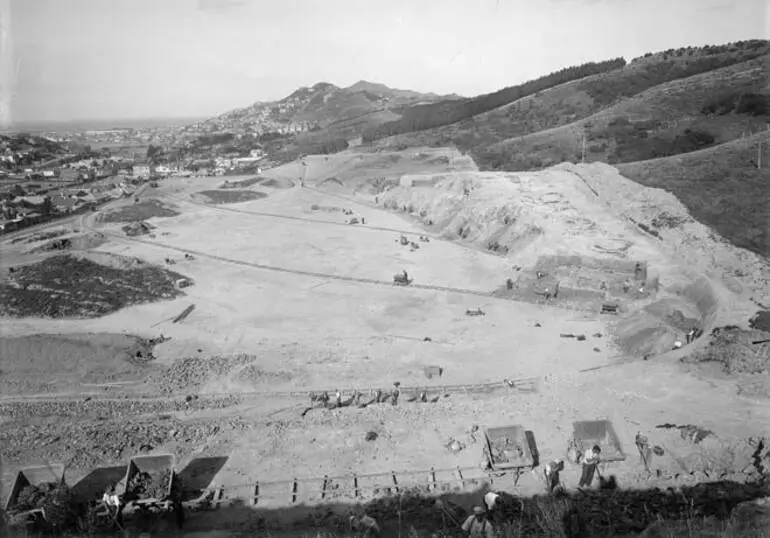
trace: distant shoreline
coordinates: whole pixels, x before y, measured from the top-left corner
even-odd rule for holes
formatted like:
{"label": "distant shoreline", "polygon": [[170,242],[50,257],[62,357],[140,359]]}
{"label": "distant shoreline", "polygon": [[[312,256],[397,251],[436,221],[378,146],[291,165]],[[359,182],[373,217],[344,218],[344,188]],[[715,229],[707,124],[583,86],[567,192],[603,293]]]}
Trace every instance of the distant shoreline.
{"label": "distant shoreline", "polygon": [[0,132],[5,133],[14,133],[23,132],[30,133],[51,131],[60,132],[80,132],[88,130],[133,129],[160,127],[170,125],[178,126],[196,123],[206,117],[194,117],[190,118],[149,118],[115,119],[78,120],[64,121],[38,121],[18,122]]}

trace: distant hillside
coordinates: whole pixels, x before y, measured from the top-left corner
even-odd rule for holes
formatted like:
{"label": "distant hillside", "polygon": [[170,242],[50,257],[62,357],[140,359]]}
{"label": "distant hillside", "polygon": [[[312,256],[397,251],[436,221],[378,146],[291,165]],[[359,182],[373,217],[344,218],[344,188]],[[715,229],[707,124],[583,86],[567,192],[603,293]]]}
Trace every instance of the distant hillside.
{"label": "distant hillside", "polygon": [[655,86],[586,118],[570,124],[506,140],[473,152],[477,162],[486,169],[523,170],[548,166],[561,162],[581,160],[584,135],[586,139],[586,161],[600,161],[612,164],[650,159],[694,151],[733,140],[745,134],[761,130],[770,119],[770,89],[767,85],[767,64],[770,54],[749,61]]}
{"label": "distant hillside", "polygon": [[718,46],[691,47],[651,54],[635,59],[624,67],[569,82],[517,100],[512,103],[454,124],[417,133],[404,134],[377,141],[377,145],[403,146],[438,146],[452,144],[464,151],[472,151],[482,168],[499,166],[492,155],[491,166],[486,164],[485,149],[497,142],[569,124],[589,116],[620,101],[631,97],[658,85],[740,63],[766,55],[770,50],[770,42],[763,40],[753,40]]}
{"label": "distant hillside", "polygon": [[414,91],[393,89],[382,84],[360,81],[347,88],[341,88],[329,83],[321,82],[311,87],[301,87],[285,98],[275,102],[257,102],[247,107],[230,111],[217,117],[204,121],[202,125],[215,127],[223,130],[241,129],[246,131],[279,132],[282,127],[290,127],[293,133],[306,132],[312,129],[326,128],[338,123],[383,112],[408,105],[452,98],[452,96],[440,96],[433,94],[422,94]]}
{"label": "distant hillside", "polygon": [[[677,196],[697,220],[710,226],[735,245],[770,258],[770,130],[761,133],[706,149],[676,156],[616,165],[623,175],[646,186],[662,188]],[[763,165],[761,169],[757,169],[757,148],[760,143],[764,145]]]}

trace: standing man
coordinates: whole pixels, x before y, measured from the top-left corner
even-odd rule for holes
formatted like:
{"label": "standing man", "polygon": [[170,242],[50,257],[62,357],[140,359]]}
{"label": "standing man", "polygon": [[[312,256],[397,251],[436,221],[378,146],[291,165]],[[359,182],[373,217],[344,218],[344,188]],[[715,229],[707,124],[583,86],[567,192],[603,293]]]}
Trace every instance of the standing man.
{"label": "standing man", "polygon": [[488,521],[483,508],[479,506],[475,506],[473,509],[473,515],[469,516],[462,525],[461,528],[469,538],[497,538],[492,524]]}
{"label": "standing man", "polygon": [[582,461],[582,473],[580,481],[578,485],[579,488],[586,487],[590,487],[592,484],[594,475],[600,462],[600,457],[601,449],[598,445],[594,445],[591,450],[586,453]]}
{"label": "standing man", "polygon": [[498,492],[490,491],[484,495],[483,500],[484,506],[488,520],[496,524],[502,521],[503,515],[503,500],[501,496]]}

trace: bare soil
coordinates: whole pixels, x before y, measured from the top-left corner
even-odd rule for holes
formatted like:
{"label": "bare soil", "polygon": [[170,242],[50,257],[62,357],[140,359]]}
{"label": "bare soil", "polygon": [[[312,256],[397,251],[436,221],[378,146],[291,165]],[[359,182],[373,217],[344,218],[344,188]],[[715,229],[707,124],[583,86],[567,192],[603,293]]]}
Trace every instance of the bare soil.
{"label": "bare soil", "polygon": [[0,339],[0,354],[3,358],[0,376],[0,393],[5,396],[32,393],[72,390],[82,390],[84,384],[97,384],[125,381],[141,381],[153,369],[145,364],[153,351],[152,343],[139,337],[125,334],[75,334],[39,334],[27,336],[5,336]]}
{"label": "bare soil", "polygon": [[175,281],[183,275],[150,265],[124,270],[99,264],[88,259],[65,255],[59,255],[19,268],[0,284],[0,315],[17,317],[85,318],[103,316],[130,305],[174,298],[185,294],[176,288]]}

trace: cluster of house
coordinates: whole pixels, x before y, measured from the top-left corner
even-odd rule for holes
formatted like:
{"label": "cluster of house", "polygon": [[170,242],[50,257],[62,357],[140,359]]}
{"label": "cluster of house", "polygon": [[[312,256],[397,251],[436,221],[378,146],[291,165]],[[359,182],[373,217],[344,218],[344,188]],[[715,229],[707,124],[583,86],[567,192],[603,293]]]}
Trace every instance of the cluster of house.
{"label": "cluster of house", "polygon": [[85,212],[101,204],[123,197],[129,197],[135,193],[137,186],[126,182],[96,184],[83,188],[56,189],[52,192],[45,189],[36,189],[28,185],[29,194],[18,186],[12,190],[0,193],[0,234],[21,229],[56,217]]}

